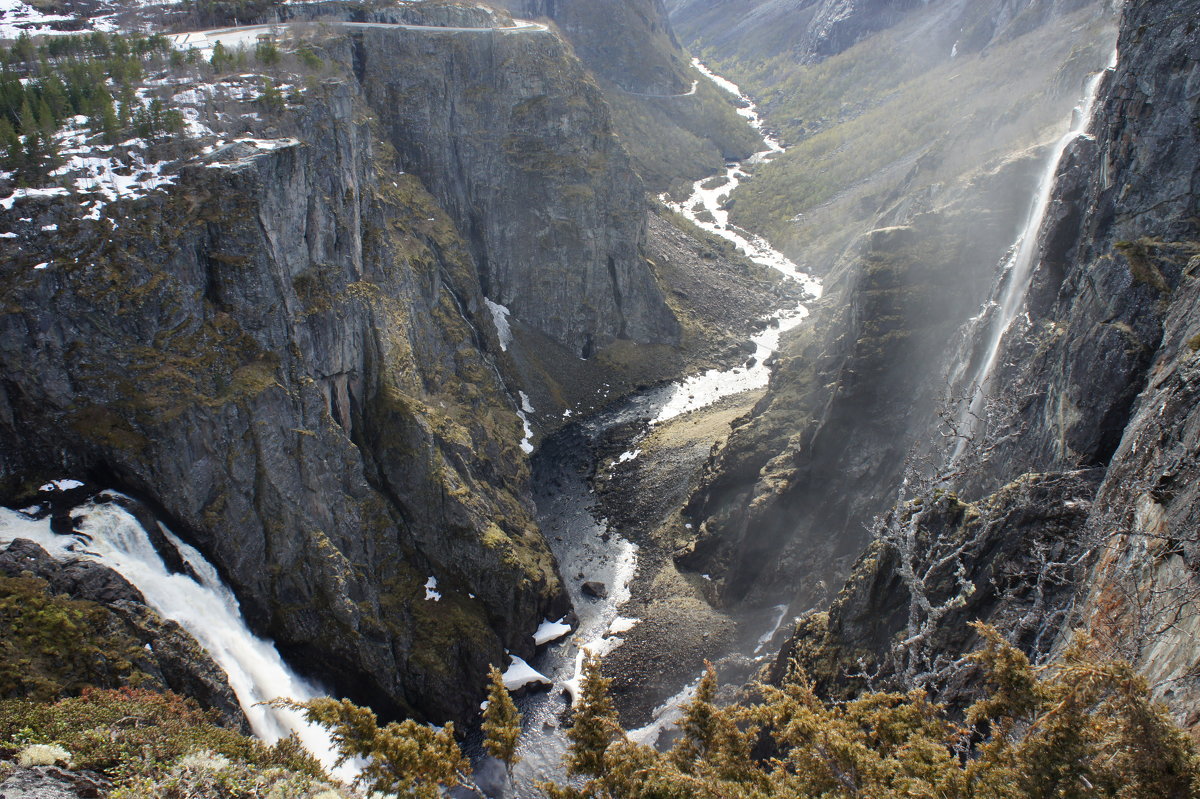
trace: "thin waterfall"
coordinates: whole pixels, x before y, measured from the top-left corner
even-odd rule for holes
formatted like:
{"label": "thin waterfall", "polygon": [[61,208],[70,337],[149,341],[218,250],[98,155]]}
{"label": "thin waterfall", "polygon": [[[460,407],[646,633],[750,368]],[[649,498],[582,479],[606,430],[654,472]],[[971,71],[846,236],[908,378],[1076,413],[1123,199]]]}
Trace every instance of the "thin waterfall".
{"label": "thin waterfall", "polygon": [[[197,577],[170,572],[139,521],[120,505],[103,500],[121,498],[111,490],[75,510],[84,516],[76,535],[58,535],[51,531],[49,517],[37,520],[19,512],[0,507],[0,545],[22,537],[34,541],[58,560],[89,559],[115,570],[142,592],[149,606],[161,615],[182,625],[225,672],[255,735],[271,744],[295,731],[304,746],[329,769],[337,757],[329,737],[322,728],[308,724],[298,713],[258,704],[282,696],[302,701],[325,693],[287,667],[274,644],[255,635],[248,629],[234,593],[222,582],[215,568],[197,551],[160,524],[161,530]],[[335,773],[341,779],[353,779],[353,770],[344,767]]]}
{"label": "thin waterfall", "polygon": [[[1039,180],[1028,215],[1001,269],[1001,277],[996,290],[977,319],[983,328],[970,334],[970,340],[985,339],[984,356],[967,376],[960,373],[951,382],[954,387],[963,387],[972,392],[970,400],[959,414],[959,427],[967,436],[959,438],[951,457],[951,463],[958,460],[970,439],[978,432],[978,423],[989,394],[992,375],[1007,333],[1023,307],[1035,265],[1039,259],[1040,232],[1051,203],[1057,174],[1064,154],[1072,142],[1088,133],[1100,85],[1105,74],[1116,66],[1118,54],[1114,51],[1109,67],[1091,77],[1087,84],[1082,103],[1073,109],[1070,129],[1056,141]],[[963,360],[964,372],[971,366]]]}

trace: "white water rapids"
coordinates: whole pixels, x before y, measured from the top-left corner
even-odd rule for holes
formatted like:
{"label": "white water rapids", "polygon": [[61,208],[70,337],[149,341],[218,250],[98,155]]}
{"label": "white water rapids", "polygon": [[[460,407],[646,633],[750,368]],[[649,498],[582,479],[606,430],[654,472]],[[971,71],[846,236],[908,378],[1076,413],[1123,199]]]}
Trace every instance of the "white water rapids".
{"label": "white water rapids", "polygon": [[[1070,129],[1055,142],[1039,180],[1026,220],[1018,234],[1001,269],[997,288],[979,315],[972,320],[972,329],[968,331],[968,342],[985,340],[983,354],[972,371],[970,359],[961,357],[959,371],[951,377],[951,385],[971,392],[970,399],[959,415],[960,427],[969,435],[976,433],[989,394],[992,377],[1006,335],[1021,313],[1033,274],[1040,255],[1039,245],[1041,230],[1049,209],[1059,168],[1069,145],[1077,139],[1088,134],[1098,93],[1105,70],[1089,78],[1081,104],[1073,108]],[[952,462],[960,458],[970,438],[959,438],[951,457]],[[1115,69],[1118,54],[1114,52],[1108,70]]]}
{"label": "white water rapids", "polygon": [[[785,150],[776,138],[767,131],[754,103],[732,82],[713,73],[698,60],[693,58],[693,66],[720,88],[738,98],[739,112],[763,137],[764,149],[743,162],[727,164],[723,174],[695,181],[692,196],[679,203],[672,202],[666,194],[659,197],[663,203],[702,229],[732,242],[739,251],[758,264],[769,267],[802,284],[806,292],[814,299],[821,297],[822,287],[818,279],[800,270],[795,263],[773,248],[765,239],[730,223],[726,204],[742,180],[750,176],[745,167],[765,163]],[[654,421],[662,422],[684,413],[708,406],[720,399],[767,385],[770,373],[764,362],[777,349],[782,333],[795,327],[807,317],[808,309],[802,304],[779,311],[772,316],[766,329],[751,339],[755,347],[751,365],[727,370],[714,369],[676,383],[670,396]]]}
{"label": "white water rapids", "polygon": [[[225,672],[256,735],[271,743],[295,730],[307,747],[329,767],[335,756],[325,731],[307,724],[296,714],[257,704],[281,696],[302,700],[325,693],[290,670],[272,643],[256,637],[245,624],[236,598],[201,554],[164,528],[163,532],[200,579],[170,573],[137,520],[119,505],[101,501],[77,509],[87,516],[79,529],[90,538],[54,535],[47,519],[35,520],[22,513],[0,508],[0,544],[20,538],[32,539],[57,558],[89,558],[115,570],[142,592],[150,606],[191,633]],[[561,485],[538,503],[561,502],[571,507],[552,513],[562,521],[565,544],[554,547],[579,615],[574,647],[552,645],[549,662],[538,664],[556,685],[556,691],[523,703],[526,725],[516,783],[521,793],[537,779],[557,773],[565,741],[557,720],[566,704],[559,688],[573,689],[584,648],[598,654],[621,643],[617,636],[637,622],[618,616],[619,606],[630,597],[628,587],[637,566],[637,547],[614,533],[609,536],[605,520],[593,517],[585,479],[564,473]],[[725,204],[753,165],[763,164],[785,149],[766,131],[754,105],[734,84],[712,73],[696,60],[697,71],[739,99],[739,112],[762,135],[765,148],[742,163],[726,165],[724,173],[694,183],[692,196],[682,203],[664,202],[703,229],[727,239],[751,259],[801,283],[811,297],[820,297],[822,285],[761,238],[730,223]],[[783,333],[799,324],[809,313],[803,304],[773,313],[766,329],[751,339],[755,346],[753,365],[711,371],[631,397],[626,411],[588,424],[596,429],[625,413],[649,413],[652,421],[661,422],[767,384],[770,372],[764,362],[774,352]],[[638,740],[652,741],[672,723],[695,688],[693,683],[663,705],[650,725],[632,733]],[[581,596],[570,577],[584,573],[608,587],[609,596],[599,601]],[[779,607],[773,630],[779,629],[787,609]],[[345,766],[336,775],[349,780],[355,775]]]}
{"label": "white water rapids", "polygon": [[[175,621],[191,634],[225,672],[254,733],[269,744],[295,731],[306,748],[330,768],[336,757],[329,736],[322,728],[306,723],[299,714],[258,704],[281,696],[301,701],[326,694],[288,668],[273,644],[254,635],[245,624],[238,601],[221,580],[215,568],[197,551],[160,525],[163,533],[199,578],[170,572],[139,522],[121,506],[103,501],[90,503],[75,509],[85,517],[77,529],[85,535],[58,535],[51,531],[49,517],[37,520],[19,512],[0,507],[0,545],[22,537],[34,541],[58,560],[91,559],[121,574],[145,596],[147,603],[163,617]],[[353,779],[354,771],[346,765],[332,773],[342,779]]]}
{"label": "white water rapids", "polygon": [[[618,615],[637,567],[637,548],[595,514],[595,504],[587,477],[590,465],[574,462],[587,447],[584,442],[601,439],[607,430],[635,421],[661,422],[767,384],[770,372],[764,362],[775,350],[783,332],[798,325],[809,313],[801,304],[768,316],[768,328],[751,339],[755,346],[754,364],[723,370],[714,369],[677,382],[644,390],[574,427],[574,439],[545,444],[535,467],[539,523],[558,561],[579,620],[572,640],[555,645],[540,653],[533,663],[554,685],[550,692],[523,697],[519,703],[525,722],[512,786],[499,777],[489,787],[496,795],[533,796],[538,779],[564,778],[560,760],[568,745],[559,722],[568,705],[565,695],[577,690],[584,649],[600,656],[622,644],[620,635],[638,622]],[[810,297],[819,297],[822,285],[759,237],[730,223],[724,205],[753,165],[765,163],[785,149],[766,131],[752,101],[736,86],[694,61],[698,72],[738,98],[739,112],[763,137],[764,149],[741,163],[727,164],[723,172],[696,182],[691,196],[680,204],[661,196],[662,202],[703,229],[731,241],[746,257],[801,283]],[[650,724],[629,734],[631,738],[651,744],[681,716],[681,707],[695,694],[695,681],[658,707]],[[601,601],[581,594],[579,581],[585,579],[605,583],[610,595]],[[787,609],[775,608],[766,626],[776,631]],[[619,462],[632,460],[640,454],[633,441]],[[547,445],[562,451],[548,455]]]}

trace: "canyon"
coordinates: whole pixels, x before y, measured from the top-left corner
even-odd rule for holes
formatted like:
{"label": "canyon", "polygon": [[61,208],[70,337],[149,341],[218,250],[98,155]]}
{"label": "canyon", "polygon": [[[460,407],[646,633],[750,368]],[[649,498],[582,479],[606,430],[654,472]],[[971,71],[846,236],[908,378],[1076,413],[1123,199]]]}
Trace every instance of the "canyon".
{"label": "canyon", "polygon": [[[560,774],[564,726],[586,652],[602,655],[622,724],[639,742],[665,744],[708,659],[731,693],[755,678],[780,685],[802,667],[824,697],[851,698],[881,684],[922,688],[961,710],[981,689],[965,657],[984,643],[970,622],[988,621],[1039,665],[1060,658],[1079,630],[1134,665],[1183,728],[1200,723],[1196,662],[1196,409],[1200,39],[1197,5],[1050,0],[1022,3],[801,0],[514,0],[485,4],[428,2],[267,4],[252,18],[171,6],[108,9],[169,31],[177,48],[202,47],[199,59],[148,55],[140,92],[178,108],[185,132],[100,146],[84,115],[64,123],[60,164],[37,183],[12,170],[0,176],[0,297],[0,573],[86,604],[113,646],[147,650],[134,660],[108,654],[81,675],[47,664],[47,679],[113,688],[143,681],[217,709],[224,725],[276,740],[304,723],[256,706],[285,685],[293,697],[345,696],[387,718],[477,726],[488,665],[505,669],[526,719],[518,770],[485,782],[492,795],[536,796],[536,782]],[[203,588],[205,614],[170,607],[181,581]],[[249,655],[218,651],[223,639],[265,654],[239,678]],[[314,729],[308,746],[331,765],[330,744]],[[59,12],[99,20],[98,10],[65,4]],[[226,46],[243,65],[219,69]]]}

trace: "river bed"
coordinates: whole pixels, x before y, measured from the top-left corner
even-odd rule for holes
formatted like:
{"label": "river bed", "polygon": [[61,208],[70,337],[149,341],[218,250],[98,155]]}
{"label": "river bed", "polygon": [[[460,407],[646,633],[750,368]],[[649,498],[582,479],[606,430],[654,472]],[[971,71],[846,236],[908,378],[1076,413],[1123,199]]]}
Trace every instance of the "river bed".
{"label": "river bed", "polygon": [[[770,375],[767,359],[773,354],[783,333],[803,322],[809,311],[801,303],[781,308],[766,318],[766,327],[751,339],[755,351],[745,363],[729,369],[712,369],[676,382],[644,390],[547,438],[533,457],[535,494],[539,524],[555,555],[579,620],[573,635],[544,648],[530,664],[554,683],[550,689],[523,696],[518,703],[524,718],[524,733],[510,791],[505,792],[500,778],[488,786],[493,795],[536,796],[537,780],[565,778],[560,761],[567,745],[563,729],[585,649],[600,656],[623,644],[621,637],[639,622],[621,615],[621,606],[630,599],[631,584],[638,566],[638,549],[605,519],[592,483],[601,453],[611,451],[614,431],[631,436],[610,466],[635,460],[642,454],[638,446],[648,428],[766,386]],[[694,182],[691,196],[679,203],[664,195],[659,200],[703,229],[730,241],[747,257],[800,283],[809,299],[821,296],[821,281],[805,273],[763,239],[730,223],[726,203],[752,168],[785,151],[781,143],[765,129],[753,102],[736,86],[694,61],[697,71],[737,98],[740,114],[763,135],[764,149],[742,162],[727,164],[723,173]],[[649,724],[630,733],[634,739],[651,744],[679,717],[678,709],[694,693],[694,682],[677,686],[678,692],[660,706]],[[788,616],[788,606],[779,606],[755,615],[747,654],[759,655]],[[584,582],[602,582],[608,595],[600,599],[583,592]]]}

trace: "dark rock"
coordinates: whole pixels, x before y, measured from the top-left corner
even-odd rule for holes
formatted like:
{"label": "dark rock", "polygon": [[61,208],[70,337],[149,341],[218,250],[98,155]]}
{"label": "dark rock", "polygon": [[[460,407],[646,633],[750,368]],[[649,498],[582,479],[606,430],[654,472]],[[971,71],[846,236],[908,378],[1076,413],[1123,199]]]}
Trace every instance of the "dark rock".
{"label": "dark rock", "polygon": [[[35,475],[96,474],[111,488],[145,499],[172,531],[205,553],[240,599],[247,622],[309,675],[385,714],[466,720],[477,712],[478,698],[461,689],[509,651],[531,657],[531,632],[544,617],[559,618],[569,606],[552,557],[535,527],[519,420],[491,353],[501,351],[480,283],[481,271],[497,286],[533,285],[551,262],[568,275],[585,263],[590,286],[577,279],[542,282],[553,291],[598,292],[595,319],[582,312],[570,322],[571,336],[617,337],[616,280],[629,335],[671,335],[673,321],[637,252],[645,205],[597,96],[572,105],[568,124],[536,101],[544,90],[568,104],[584,74],[559,39],[531,34],[532,53],[512,37],[414,39],[365,33],[363,43],[386,124],[375,128],[362,86],[334,77],[310,93],[289,124],[303,146],[247,151],[220,169],[186,164],[171,189],[137,200],[118,229],[97,234],[85,223],[74,236],[43,237],[38,258],[66,265],[52,274],[17,268],[0,273],[0,289],[9,310],[0,321],[0,488],[17,496]],[[434,95],[464,111],[470,103],[533,103],[518,132],[534,151],[563,157],[537,179],[518,156],[505,156],[498,174],[469,161],[449,163],[440,187],[469,186],[480,229],[498,237],[542,222],[499,220],[517,202],[522,212],[548,220],[562,210],[571,227],[547,260],[527,250],[538,237],[486,245],[511,256],[502,275],[479,268],[454,221],[470,231],[469,213],[448,217],[421,182],[394,160],[378,129],[403,148],[427,140],[430,158],[446,155],[450,108]],[[404,122],[383,87],[408,80],[403,63],[386,57],[398,48],[437,89],[427,94],[431,118]],[[562,205],[563,183],[586,179],[594,155],[598,190]],[[472,94],[478,76],[501,79],[486,63],[512,50],[502,88]],[[443,587],[442,603],[425,603],[422,584],[433,573]],[[503,136],[493,131],[487,155],[503,153]],[[352,60],[349,36],[330,53]],[[580,309],[578,293],[551,305]],[[542,85],[540,56],[555,66]],[[162,539],[158,549],[182,568]],[[445,89],[477,99],[447,99]],[[452,625],[438,612],[453,605]]]}
{"label": "dark rock", "polygon": [[[164,619],[146,605],[143,595],[117,572],[89,559],[57,561],[32,540],[16,539],[0,552],[0,573],[10,577],[29,576],[44,580],[50,593],[97,604],[105,609],[106,628],[97,632],[130,645],[134,651],[131,658],[140,678],[139,686],[170,690],[198,701],[202,707],[215,710],[225,726],[249,732],[249,725],[224,672],[188,633],[175,622]],[[114,671],[103,680],[96,681],[104,687],[116,687],[125,684]]]}
{"label": "dark rock", "polygon": [[586,581],[581,586],[582,593],[594,599],[605,599],[608,595],[608,591],[607,587],[604,583],[597,581]]}
{"label": "dark rock", "polygon": [[0,799],[94,799],[107,796],[112,784],[93,772],[74,772],[54,766],[19,768],[0,784]]}
{"label": "dark rock", "polygon": [[13,577],[27,574],[47,581],[52,592],[107,605],[121,601],[145,603],[142,593],[118,573],[94,561],[84,559],[62,562],[54,560],[40,545],[25,539],[17,539],[0,552],[0,573]]}
{"label": "dark rock", "polygon": [[249,727],[237,698],[230,686],[225,673],[211,658],[188,632],[175,622],[161,617],[146,605],[122,600],[112,605],[111,610],[131,627],[144,646],[148,657],[152,658],[166,686],[176,693],[194,698],[203,708],[216,710],[226,726],[232,726],[248,733]]}

